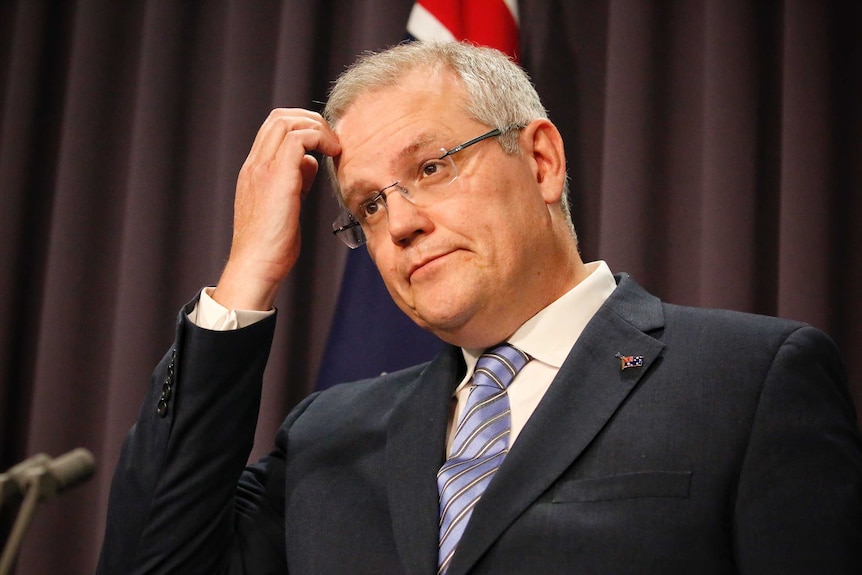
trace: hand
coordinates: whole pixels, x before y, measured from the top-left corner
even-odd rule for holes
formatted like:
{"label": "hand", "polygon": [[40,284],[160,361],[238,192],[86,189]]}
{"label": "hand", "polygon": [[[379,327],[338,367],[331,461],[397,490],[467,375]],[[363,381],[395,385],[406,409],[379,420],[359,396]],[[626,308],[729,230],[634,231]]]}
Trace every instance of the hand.
{"label": "hand", "polygon": [[329,156],[338,155],[341,150],[337,137],[318,113],[300,109],[277,109],[272,111],[259,130],[248,156],[239,173],[235,198],[233,239],[229,259],[212,297],[222,305],[230,309],[268,310],[272,308],[278,287],[297,261],[301,244],[299,219],[302,200],[310,189],[318,170],[318,161],[307,152],[315,150]]}

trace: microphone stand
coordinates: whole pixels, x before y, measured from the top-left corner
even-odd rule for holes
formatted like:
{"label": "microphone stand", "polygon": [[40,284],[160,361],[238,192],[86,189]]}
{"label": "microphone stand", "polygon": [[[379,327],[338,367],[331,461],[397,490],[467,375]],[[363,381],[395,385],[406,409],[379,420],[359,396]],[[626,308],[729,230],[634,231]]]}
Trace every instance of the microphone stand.
{"label": "microphone stand", "polygon": [[7,575],[11,569],[16,555],[26,530],[30,523],[34,514],[39,499],[43,474],[38,474],[28,483],[25,496],[18,513],[9,536],[3,550],[2,558],[0,556],[0,575]]}
{"label": "microphone stand", "polygon": [[0,558],[0,575],[7,575],[11,569],[25,532],[32,519],[39,501],[46,501],[56,497],[64,491],[85,481],[93,475],[95,462],[91,453],[83,448],[78,448],[52,460],[46,456],[39,454],[17,466],[3,476],[8,482],[10,496],[22,494],[24,498]]}

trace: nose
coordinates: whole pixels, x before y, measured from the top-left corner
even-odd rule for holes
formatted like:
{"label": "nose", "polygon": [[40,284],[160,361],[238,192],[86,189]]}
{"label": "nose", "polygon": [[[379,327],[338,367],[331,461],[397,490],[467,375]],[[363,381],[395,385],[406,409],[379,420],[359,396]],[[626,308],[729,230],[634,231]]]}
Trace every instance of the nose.
{"label": "nose", "polygon": [[412,202],[405,197],[405,191],[398,187],[399,193],[391,193],[386,197],[388,228],[391,240],[395,243],[401,245],[407,245],[417,237],[430,232],[433,228],[433,224],[425,210]]}

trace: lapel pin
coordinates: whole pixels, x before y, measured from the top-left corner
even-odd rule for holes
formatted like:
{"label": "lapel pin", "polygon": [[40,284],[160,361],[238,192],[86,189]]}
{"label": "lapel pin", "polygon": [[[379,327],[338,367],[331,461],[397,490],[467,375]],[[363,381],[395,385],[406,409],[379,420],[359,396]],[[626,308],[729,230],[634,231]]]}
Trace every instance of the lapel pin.
{"label": "lapel pin", "polygon": [[642,367],[643,365],[643,356],[622,355],[621,353],[617,352],[614,356],[619,359],[621,363],[621,370],[625,370],[629,368]]}

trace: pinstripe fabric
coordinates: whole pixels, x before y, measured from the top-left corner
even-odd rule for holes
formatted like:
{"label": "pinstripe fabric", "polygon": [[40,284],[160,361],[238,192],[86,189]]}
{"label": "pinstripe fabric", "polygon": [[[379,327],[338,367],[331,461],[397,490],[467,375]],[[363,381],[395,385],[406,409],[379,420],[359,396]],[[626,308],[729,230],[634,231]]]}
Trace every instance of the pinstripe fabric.
{"label": "pinstripe fabric", "polygon": [[532,358],[509,344],[503,344],[485,352],[478,360],[473,378],[473,387],[458,424],[449,457],[438,473],[438,490],[440,494],[440,528],[439,573],[445,573],[458,542],[469,520],[472,510],[508,451],[510,428],[510,408],[506,388],[520,369]]}

